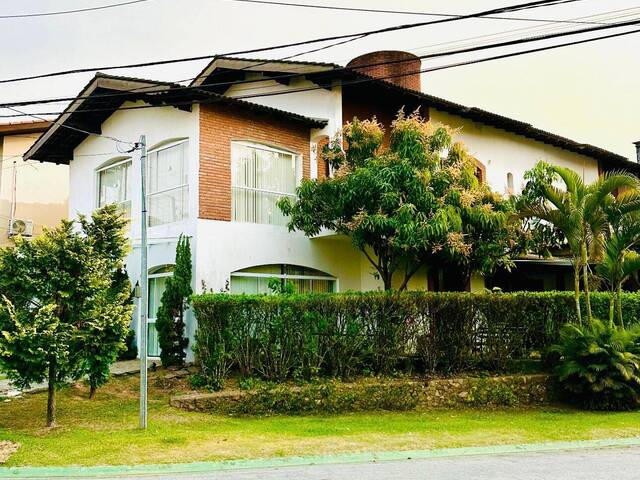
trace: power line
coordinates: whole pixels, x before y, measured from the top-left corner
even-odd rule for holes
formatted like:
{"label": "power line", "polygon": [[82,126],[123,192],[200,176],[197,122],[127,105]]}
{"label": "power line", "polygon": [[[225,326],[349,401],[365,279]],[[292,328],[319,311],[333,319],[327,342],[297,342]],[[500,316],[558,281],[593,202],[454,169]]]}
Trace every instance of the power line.
{"label": "power line", "polygon": [[15,19],[39,17],[56,16],[79,13],[101,10],[115,8],[135,4],[151,1],[152,0],[132,0],[124,2],[93,7],[60,11],[24,14],[6,15],[0,15],[0,20],[5,19]]}
{"label": "power line", "polygon": [[380,34],[455,21],[482,17],[496,13],[500,13],[538,8],[545,6],[552,6],[576,2],[584,0],[538,0],[520,4],[512,5],[474,13],[436,20],[399,25],[349,34],[336,35],[272,46],[225,53],[220,55],[209,55],[197,56],[174,59],[109,66],[81,68],[13,78],[0,80],[1,84],[81,73],[119,69],[137,68],[211,59],[217,56],[232,56],[287,48],[355,37],[363,37]]}
{"label": "power line", "polygon": [[[640,18],[628,21],[595,26],[563,32],[556,32],[548,34],[521,38],[490,44],[486,44],[457,49],[421,55],[416,57],[422,60],[467,53],[471,53],[487,49],[509,47],[527,43],[540,41],[617,28],[640,25]],[[39,100],[33,100],[0,104],[0,108],[9,108],[19,106],[81,100],[92,98],[119,97],[126,97],[134,93],[145,93],[142,89],[157,93],[159,87],[166,87],[167,83],[160,83],[156,85],[147,86],[140,89],[128,90],[116,93],[112,93],[89,96],[68,97]],[[245,80],[211,83],[194,86],[180,86],[174,85],[170,91],[199,91],[206,87],[225,86],[229,87],[235,85],[262,82],[266,79]],[[406,62],[406,59],[401,59],[371,63],[357,66],[359,69]],[[276,80],[288,79],[301,75],[295,72],[269,77],[269,79]],[[335,73],[350,70],[346,67],[338,67],[319,73]],[[83,109],[75,112],[84,112],[105,111],[104,109]],[[43,112],[34,115],[49,115],[60,114],[65,112]],[[605,36],[601,38],[614,38]]]}
{"label": "power line", "polygon": [[[116,148],[119,152],[118,145],[121,143],[130,145],[134,145],[134,142],[123,141],[115,137],[96,133],[85,130],[75,127],[67,125],[63,123],[59,123],[59,121],[55,121],[54,124],[64,128],[94,136],[107,139],[112,141],[116,143]],[[37,114],[26,113],[13,107],[3,107],[18,113],[24,115],[43,121],[48,121]]]}
{"label": "power line", "polygon": [[[368,77],[368,76],[350,81],[343,81],[341,86],[358,85],[383,80],[418,74],[483,63],[490,61],[515,57],[523,55],[545,51],[597,41],[607,39],[615,38],[637,33],[640,33],[640,29],[622,32],[595,37],[559,44],[552,45],[476,59],[449,64],[412,71],[378,77]],[[237,100],[284,95],[329,88],[331,84],[324,84],[311,87],[304,87],[296,89],[244,95],[235,97],[217,97],[195,101],[167,103],[162,105],[138,105],[113,109],[93,109],[79,110],[76,112],[92,112],[115,111],[132,110],[173,106],[189,105],[194,103],[203,104],[215,103],[226,99]],[[0,118],[7,118],[7,116],[0,116]]]}
{"label": "power line", "polygon": [[[334,6],[325,5],[297,4],[299,3],[260,0],[229,0],[234,2],[294,7],[340,11],[345,11],[369,13],[397,14],[404,15],[443,17],[452,18],[457,16],[453,14],[397,10],[378,9]],[[600,22],[590,21],[581,21],[569,19],[565,20],[518,17],[514,17],[486,15],[478,18],[488,19],[518,21],[541,22],[568,24],[600,24]]]}

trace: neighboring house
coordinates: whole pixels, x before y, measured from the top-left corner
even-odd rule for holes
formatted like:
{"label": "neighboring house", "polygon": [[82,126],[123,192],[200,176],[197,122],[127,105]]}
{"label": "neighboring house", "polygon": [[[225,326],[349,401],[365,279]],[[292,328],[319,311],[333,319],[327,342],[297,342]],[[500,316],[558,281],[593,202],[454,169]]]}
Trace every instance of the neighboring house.
{"label": "neighboring house", "polygon": [[[420,91],[420,59],[402,52],[378,52],[357,58],[345,68],[325,63],[260,60],[220,57],[213,60],[187,90],[177,84],[99,74],[81,91],[78,97],[25,155],[29,159],[70,164],[69,215],[86,214],[106,203],[118,202],[131,217],[130,235],[133,249],[127,263],[132,283],[138,282],[140,261],[140,166],[138,154],[118,153],[111,137],[134,143],[144,133],[148,149],[149,318],[152,324],[167,275],[171,275],[177,237],[182,233],[192,237],[194,291],[268,292],[267,282],[273,277],[292,281],[299,291],[332,291],[381,289],[366,259],[345,238],[328,231],[310,239],[298,232],[290,233],[275,203],[283,195],[293,196],[301,178],[322,178],[332,172],[317,156],[318,149],[349,119],[376,116],[387,128],[401,107],[408,113],[419,107],[424,117],[461,129],[458,135],[478,161],[478,176],[495,190],[507,194],[521,189],[524,173],[540,160],[573,168],[591,182],[601,171],[624,168],[638,172],[639,165],[621,156],[590,145],[578,143],[509,118],[428,95]],[[523,285],[530,289],[571,288],[569,267],[567,262],[522,260],[516,273],[489,281],[508,289]],[[446,289],[454,272],[422,271],[409,282],[412,289]],[[468,288],[475,291],[486,286],[482,276],[474,276]],[[150,328],[151,353],[158,353],[154,328]],[[192,339],[196,322],[189,320],[186,332]]]}
{"label": "neighboring house", "polygon": [[12,237],[19,233],[26,237],[38,235],[44,227],[52,227],[68,216],[68,166],[34,161],[23,162],[22,156],[42,133],[50,126],[50,122],[41,121],[4,124],[0,124],[0,246],[12,244]]}

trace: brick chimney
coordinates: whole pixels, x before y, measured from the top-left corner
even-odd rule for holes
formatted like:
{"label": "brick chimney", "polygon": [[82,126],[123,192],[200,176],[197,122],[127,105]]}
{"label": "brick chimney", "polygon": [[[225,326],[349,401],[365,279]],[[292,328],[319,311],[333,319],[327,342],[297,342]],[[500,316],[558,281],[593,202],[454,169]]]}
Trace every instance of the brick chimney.
{"label": "brick chimney", "polygon": [[639,164],[640,162],[640,141],[635,141],[634,144],[636,148],[636,160]]}
{"label": "brick chimney", "polygon": [[416,56],[408,52],[387,50],[389,51],[378,51],[369,53],[356,57],[347,64],[347,68],[354,70],[373,77],[383,79],[404,88],[421,91],[421,77],[419,72],[421,68],[421,60]]}

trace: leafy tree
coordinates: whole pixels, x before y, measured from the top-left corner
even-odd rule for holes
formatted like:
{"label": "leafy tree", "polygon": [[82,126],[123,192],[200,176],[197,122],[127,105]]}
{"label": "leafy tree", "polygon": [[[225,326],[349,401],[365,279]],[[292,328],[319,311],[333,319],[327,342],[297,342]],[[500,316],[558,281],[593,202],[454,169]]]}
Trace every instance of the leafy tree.
{"label": "leafy tree", "polygon": [[297,200],[282,198],[278,204],[284,214],[290,216],[289,229],[302,231],[311,237],[325,228],[350,237],[353,245],[366,257],[387,290],[392,289],[394,274],[404,272],[398,289],[405,290],[412,276],[425,264],[456,264],[467,277],[476,269],[488,273],[498,266],[511,267],[509,250],[513,244],[513,234],[517,229],[513,206],[476,179],[474,161],[461,144],[451,144],[451,136],[445,127],[438,127],[422,119],[417,112],[406,117],[401,110],[392,125],[388,147],[384,145],[384,131],[375,118],[361,121],[355,117],[325,149],[323,154],[335,171],[334,177],[320,180],[304,180],[297,191]]}
{"label": "leafy tree", "polygon": [[161,361],[164,366],[183,365],[186,354],[185,350],[188,345],[188,340],[185,336],[185,317],[192,292],[191,282],[192,274],[192,266],[190,244],[188,237],[181,235],[176,248],[175,268],[172,276],[167,279],[166,286],[161,298],[161,303],[158,310],[156,323],[159,345],[161,350],[160,355]]}
{"label": "leafy tree", "polygon": [[83,231],[93,246],[95,252],[106,260],[110,284],[98,297],[92,306],[91,318],[87,323],[85,331],[86,337],[83,342],[83,351],[85,355],[85,370],[89,376],[90,398],[94,397],[97,388],[105,384],[109,378],[109,366],[117,360],[119,354],[127,348],[126,340],[132,313],[132,303],[131,286],[125,269],[124,260],[129,248],[125,230],[128,221],[121,215],[120,210],[116,205],[109,205],[94,212],[90,220],[81,215],[79,221]]}
{"label": "leafy tree", "polygon": [[[86,223],[87,234],[75,230],[73,221],[64,221],[56,228],[45,232],[31,241],[18,238],[15,247],[0,249],[0,291],[6,303],[0,314],[0,364],[14,382],[21,387],[46,380],[48,384],[47,425],[54,426],[56,417],[55,391],[57,387],[66,380],[79,378],[86,374],[95,374],[98,365],[103,369],[123,345],[124,331],[120,327],[129,311],[120,298],[109,293],[113,286],[113,267],[123,251],[114,252],[110,246],[120,227],[112,224],[115,219],[107,214],[108,209],[95,215],[100,222]],[[110,340],[97,347],[94,337],[97,333]],[[100,228],[104,235],[92,231]],[[95,361],[96,354],[104,358]]]}
{"label": "leafy tree", "polygon": [[[594,183],[586,184],[578,174],[570,169],[546,164],[542,162],[536,167],[544,174],[535,176],[532,181],[537,182],[531,189],[539,194],[537,198],[524,208],[524,214],[529,217],[541,219],[552,224],[564,234],[571,253],[574,270],[574,285],[576,309],[580,321],[581,315],[579,298],[580,292],[580,270],[582,275],[588,321],[592,320],[589,279],[589,261],[601,257],[609,229],[609,213],[614,211],[620,215],[638,208],[637,198],[633,195],[623,196],[617,201],[614,192],[624,187],[637,190],[638,186],[638,179],[632,175],[620,172],[602,174]],[[556,180],[562,181],[564,189],[553,185]]]}

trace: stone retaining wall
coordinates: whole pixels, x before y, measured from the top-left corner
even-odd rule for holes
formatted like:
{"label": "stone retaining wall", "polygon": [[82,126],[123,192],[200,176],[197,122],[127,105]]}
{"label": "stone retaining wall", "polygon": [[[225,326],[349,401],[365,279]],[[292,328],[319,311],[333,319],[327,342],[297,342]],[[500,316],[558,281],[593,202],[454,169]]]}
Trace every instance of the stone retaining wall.
{"label": "stone retaining wall", "polygon": [[254,390],[224,390],[219,392],[186,394],[172,397],[170,401],[172,406],[190,411],[241,414],[291,413],[363,411],[380,409],[391,410],[424,410],[434,408],[452,408],[464,406],[514,406],[546,404],[550,399],[551,383],[549,375],[536,374],[493,377],[470,377],[426,380],[406,379],[383,381],[369,379],[352,383],[346,383],[333,381],[305,386],[280,385],[273,387],[265,387]]}

